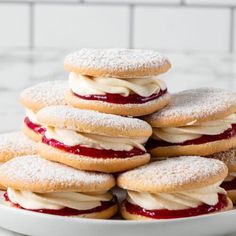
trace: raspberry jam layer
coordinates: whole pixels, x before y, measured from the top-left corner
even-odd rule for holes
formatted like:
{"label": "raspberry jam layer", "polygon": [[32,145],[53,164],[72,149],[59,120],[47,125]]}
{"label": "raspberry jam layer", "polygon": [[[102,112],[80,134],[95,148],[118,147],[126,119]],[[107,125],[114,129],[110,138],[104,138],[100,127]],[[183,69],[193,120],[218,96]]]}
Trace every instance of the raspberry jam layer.
{"label": "raspberry jam layer", "polygon": [[167,93],[167,89],[163,90],[161,90],[157,93],[153,94],[152,95],[148,97],[144,97],[136,94],[131,94],[126,97],[123,96],[119,94],[113,94],[107,93],[104,95],[84,95],[84,96],[74,93],[73,94],[78,97],[85,100],[96,100],[110,103],[119,104],[141,104],[146,103],[150,101],[154,100]]}
{"label": "raspberry jam layer", "polygon": [[236,178],[232,179],[234,180],[228,181],[224,181],[221,185],[221,187],[225,189],[227,191],[232,190],[236,190]]}
{"label": "raspberry jam layer", "polygon": [[61,216],[72,216],[86,214],[94,213],[103,211],[113,206],[117,203],[117,199],[115,197],[110,201],[105,202],[101,202],[101,206],[87,210],[79,210],[68,208],[64,208],[59,210],[41,209],[36,210],[28,209],[22,207],[18,204],[12,203],[9,199],[7,192],[5,192],[4,195],[4,200],[11,203],[11,207],[12,206],[16,208],[27,210],[40,213],[56,215]]}
{"label": "raspberry jam layer", "polygon": [[33,123],[33,121],[32,123],[28,117],[27,116],[24,120],[24,122],[27,126],[27,127],[35,132],[35,133],[43,135],[45,133],[46,129],[41,126],[41,125]]}
{"label": "raspberry jam layer", "polygon": [[222,133],[217,135],[203,135],[199,138],[191,140],[186,141],[181,143],[171,143],[161,140],[155,140],[153,139],[149,140],[146,146],[148,150],[158,147],[172,146],[176,146],[176,145],[180,146],[191,145],[197,145],[206,143],[211,142],[227,139],[234,137],[236,134],[236,124],[232,124],[232,128],[228,129]]}
{"label": "raspberry jam layer", "polygon": [[68,146],[54,139],[48,139],[44,136],[43,135],[42,141],[43,143],[66,152],[71,153],[77,155],[88,156],[86,157],[97,158],[105,159],[114,158],[130,158],[134,156],[141,155],[145,154],[146,152],[142,150],[137,148],[133,148],[132,150],[128,151],[117,151],[111,150],[97,149],[78,145],[74,146]]}
{"label": "raspberry jam layer", "polygon": [[219,193],[218,198],[219,200],[217,204],[213,206],[207,205],[208,204],[203,204],[195,208],[192,208],[180,210],[169,210],[165,209],[157,210],[147,210],[137,205],[132,204],[127,201],[125,201],[125,205],[126,211],[130,213],[130,214],[134,214],[155,219],[174,219],[179,218],[196,216],[215,212],[219,211],[228,206],[227,196]]}

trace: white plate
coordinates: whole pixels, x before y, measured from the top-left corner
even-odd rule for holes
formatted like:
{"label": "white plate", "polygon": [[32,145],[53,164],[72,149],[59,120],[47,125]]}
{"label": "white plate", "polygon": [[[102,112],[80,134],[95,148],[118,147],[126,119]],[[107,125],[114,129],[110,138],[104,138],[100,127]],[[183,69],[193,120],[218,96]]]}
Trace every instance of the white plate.
{"label": "white plate", "polygon": [[97,236],[108,236],[106,235],[115,236],[144,236],[142,235],[151,236],[174,236],[193,236],[224,235],[236,232],[236,210],[208,215],[200,216],[196,217],[171,220],[137,221],[111,220],[98,220],[74,218],[57,216],[37,213],[10,207],[0,204],[0,227],[23,234],[37,236]]}

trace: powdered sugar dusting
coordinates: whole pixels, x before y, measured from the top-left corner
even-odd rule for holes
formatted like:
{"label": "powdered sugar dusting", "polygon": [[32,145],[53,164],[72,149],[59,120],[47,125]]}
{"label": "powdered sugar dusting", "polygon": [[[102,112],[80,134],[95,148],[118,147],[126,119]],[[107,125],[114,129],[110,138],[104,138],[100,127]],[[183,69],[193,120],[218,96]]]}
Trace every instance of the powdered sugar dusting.
{"label": "powdered sugar dusting", "polygon": [[[38,112],[37,117],[39,121],[48,125],[46,121],[54,119],[62,120],[64,124],[67,119],[73,121],[71,127],[66,127],[68,128],[75,129],[76,123],[79,122],[87,126],[93,127],[107,128],[111,128],[119,130],[121,134],[128,131],[139,129],[150,132],[150,136],[152,131],[152,130],[150,125],[144,121],[136,118],[132,118],[124,117],[117,115],[108,114],[102,113],[96,111],[88,110],[82,110],[65,106],[50,106],[52,107],[47,107],[43,109]],[[79,127],[78,128],[79,131]]]}
{"label": "powdered sugar dusting", "polygon": [[214,158],[224,162],[226,165],[230,165],[235,166],[236,169],[236,149],[231,149],[229,150],[224,152],[216,153],[212,155],[206,157],[213,158]]}
{"label": "powdered sugar dusting", "polygon": [[172,95],[171,101],[169,105],[163,109],[149,116],[148,115],[148,119],[158,122],[159,119],[170,118],[180,118],[184,116],[190,117],[194,120],[200,119],[206,117],[216,115],[220,112],[225,112],[234,105],[236,112],[236,93],[220,89],[212,88],[198,88],[200,89],[186,90]]}
{"label": "powdered sugar dusting", "polygon": [[40,109],[46,106],[55,105],[66,105],[65,99],[64,99],[66,91],[68,90],[68,82],[66,81],[59,80],[57,81],[49,81],[37,84],[37,85],[27,88],[22,92],[20,96],[22,100],[26,100],[30,103],[36,104],[40,107],[37,109]]}
{"label": "powdered sugar dusting", "polygon": [[[100,173],[90,172],[77,170],[70,167],[43,159],[39,156],[35,155],[36,156],[24,156],[15,158],[7,162],[0,167],[0,176],[3,175],[8,179],[15,181],[19,181],[26,184],[36,184],[43,185],[48,184],[64,186],[65,187],[65,191],[71,187],[76,185],[84,187],[91,185],[97,185],[98,189],[100,184],[105,184],[113,179],[112,175]],[[93,189],[90,190],[93,191]]]}
{"label": "powdered sugar dusting", "polygon": [[98,49],[86,48],[68,55],[65,59],[65,64],[70,64],[76,67],[86,68],[91,69],[112,70],[117,71],[133,71],[137,70],[141,68],[153,68],[160,67],[166,63],[170,63],[167,57],[155,51],[149,50],[127,49]]}
{"label": "powdered sugar dusting", "polygon": [[[36,143],[32,141],[21,132],[9,132],[11,133],[6,133],[0,134],[0,160],[0,162],[3,157],[4,160],[11,158],[22,155],[24,155],[28,154],[28,155],[37,153],[36,152]],[[1,155],[2,152],[3,155]]]}
{"label": "powdered sugar dusting", "polygon": [[193,185],[200,182],[203,183],[213,177],[223,174],[221,173],[227,170],[227,168],[223,162],[217,160],[211,159],[195,156],[185,156],[181,157],[171,158],[161,161],[157,161],[127,172],[120,175],[120,178],[124,179],[127,182],[131,181],[131,182],[135,181],[145,187],[149,187],[153,188],[153,186],[176,187],[192,183]]}

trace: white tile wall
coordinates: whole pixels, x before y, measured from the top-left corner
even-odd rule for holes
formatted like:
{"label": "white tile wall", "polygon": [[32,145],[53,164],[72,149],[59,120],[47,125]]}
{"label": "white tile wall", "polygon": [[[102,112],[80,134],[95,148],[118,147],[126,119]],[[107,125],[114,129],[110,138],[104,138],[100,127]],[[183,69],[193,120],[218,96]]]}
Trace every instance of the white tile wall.
{"label": "white tile wall", "polygon": [[135,11],[135,21],[134,46],[144,48],[153,48],[173,50],[190,50],[223,51],[228,51],[229,33],[229,24],[230,20],[229,9],[203,9],[185,8],[181,7],[177,8],[168,8],[164,7],[160,8],[150,7],[137,7]]}
{"label": "white tile wall", "polygon": [[9,4],[1,4],[0,7],[0,31],[1,29],[0,38],[0,47],[28,47],[29,45],[29,9],[28,5]]}
{"label": "white tile wall", "polygon": [[128,47],[128,43],[129,25],[127,24],[129,16],[129,11],[128,7],[124,6],[113,7],[111,6],[63,5],[38,5],[35,10],[35,43],[36,47],[63,47],[70,48],[93,47]]}
{"label": "white tile wall", "polygon": [[236,24],[232,16],[233,12],[236,20],[236,0],[0,0],[0,28],[1,32],[0,43],[0,47],[23,47],[52,48],[108,47],[139,47],[175,50],[179,51],[184,50],[192,50],[226,52],[236,51]]}

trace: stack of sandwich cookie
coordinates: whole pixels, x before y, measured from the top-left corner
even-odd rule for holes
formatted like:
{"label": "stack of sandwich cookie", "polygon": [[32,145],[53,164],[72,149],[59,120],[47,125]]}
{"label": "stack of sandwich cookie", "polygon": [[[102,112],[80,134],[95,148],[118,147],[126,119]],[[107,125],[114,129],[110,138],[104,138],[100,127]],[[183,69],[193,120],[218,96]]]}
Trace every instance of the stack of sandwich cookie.
{"label": "stack of sandwich cookie", "polygon": [[[174,94],[171,100],[166,84],[160,79],[162,74],[168,71],[171,66],[168,58],[155,51],[130,49],[83,49],[67,56],[64,62],[64,69],[69,72],[69,81],[48,81],[26,89],[20,94],[20,100],[26,111],[23,127],[23,133],[19,132],[0,134],[0,189],[5,189],[4,202],[8,206],[34,212],[63,216],[106,219],[115,215],[118,207],[115,190],[121,190],[117,196],[122,197],[121,214],[126,220],[169,219],[196,216],[224,211],[232,209],[232,201],[236,202],[236,94],[225,90],[210,88],[193,89]],[[118,188],[113,188],[116,183],[114,176],[107,173],[116,173]],[[152,162],[148,164],[152,154]]]}
{"label": "stack of sandwich cookie", "polygon": [[23,132],[30,138],[35,141],[40,141],[42,136],[45,131],[44,127],[40,124],[36,117],[36,113],[41,109],[48,106],[55,105],[66,105],[65,98],[65,93],[68,89],[68,84],[64,81],[52,81],[44,82],[28,88],[23,91],[20,96],[20,100],[22,105],[26,108],[26,116],[24,120],[23,128]]}
{"label": "stack of sandwich cookie", "polygon": [[225,90],[212,88],[198,88],[200,89],[187,90],[173,95],[171,104],[162,110],[147,116],[144,119],[152,125],[153,131],[152,139],[147,143],[147,148],[152,155],[156,157],[163,157],[187,155],[200,155],[204,156],[213,154],[219,152],[228,150],[236,146],[236,94]]}
{"label": "stack of sandwich cookie", "polygon": [[228,169],[228,175],[224,180],[224,182],[220,186],[226,190],[229,197],[235,205],[236,203],[236,149],[232,149],[227,151],[214,154],[208,157],[213,158],[214,158],[224,162],[227,165]]}
{"label": "stack of sandwich cookie", "polygon": [[86,110],[82,110],[65,106],[52,106],[40,110],[37,114],[37,118],[41,124],[43,124],[46,129],[41,143],[38,144],[38,151],[41,156],[49,160],[62,163],[78,169],[106,172],[118,172],[134,168],[145,164],[149,162],[150,156],[145,149],[144,145],[150,136],[152,132],[151,126],[147,123],[139,119],[131,118],[108,114],[100,113],[96,111]]}
{"label": "stack of sandwich cookie", "polygon": [[223,162],[213,159],[196,156],[186,156],[184,157],[171,158],[166,160],[153,162],[144,166],[124,173],[118,176],[117,182],[119,187],[127,190],[128,197],[123,203],[121,209],[121,213],[124,218],[130,220],[165,219],[170,219],[208,214],[232,209],[232,201],[227,197],[226,192],[220,185],[227,175],[227,167]]}
{"label": "stack of sandwich cookie", "polygon": [[68,103],[77,108],[93,110],[99,111],[105,113],[129,116],[140,116],[150,114],[161,109],[169,103],[170,98],[165,83],[157,77],[168,70],[171,66],[168,58],[154,51],[144,50],[118,49],[84,49],[71,54],[66,57],[64,65],[65,69],[70,72],[69,79],[69,86],[70,90],[67,94],[66,99]]}
{"label": "stack of sandwich cookie", "polygon": [[[36,153],[36,144],[25,136],[22,132],[9,132],[11,133],[6,133],[0,134],[0,165],[1,165],[9,160],[18,156],[29,155],[37,154]],[[0,185],[0,189],[5,189],[5,187],[1,186]]]}
{"label": "stack of sandwich cookie", "polygon": [[112,175],[107,174],[87,172],[78,170],[56,163],[45,160],[38,156],[24,156],[15,158],[4,164],[0,168],[0,183],[8,188],[4,196],[5,200],[5,204],[17,208],[41,213],[65,216],[91,218],[107,219],[113,216],[117,210],[117,203],[116,198],[108,191],[115,185],[115,181]]}

